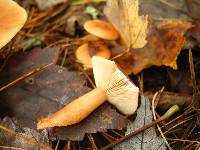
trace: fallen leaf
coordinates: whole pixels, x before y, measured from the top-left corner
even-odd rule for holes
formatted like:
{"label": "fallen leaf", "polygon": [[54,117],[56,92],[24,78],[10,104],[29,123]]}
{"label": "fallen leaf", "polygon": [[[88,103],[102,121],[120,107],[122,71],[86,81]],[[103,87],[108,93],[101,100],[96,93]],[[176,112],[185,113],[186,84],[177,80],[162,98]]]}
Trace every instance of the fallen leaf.
{"label": "fallen leaf", "polygon": [[194,29],[193,27],[190,31],[191,36],[195,39],[199,46],[200,48],[200,18],[193,21]]}
{"label": "fallen leaf", "polygon": [[[157,136],[156,133],[155,129],[156,128],[152,127],[139,134],[124,142],[118,146],[115,147],[114,150],[123,150],[127,149],[146,150],[146,149],[151,150],[155,150],[157,149],[162,150],[166,150],[166,147],[164,142],[162,138]],[[143,96],[141,98],[141,103],[140,107],[137,112],[137,116],[134,122],[129,122],[127,129],[126,135],[129,134],[138,128],[140,128],[152,122],[153,117],[152,113],[150,109],[150,103],[149,99]]]}
{"label": "fallen leaf", "polygon": [[187,6],[185,2],[182,1],[184,0],[140,0],[139,3],[140,8],[140,12],[143,14],[147,14],[152,17],[153,17],[154,20],[171,19],[179,19],[190,20],[190,17],[186,14],[188,10],[187,11]]}
{"label": "fallen leaf", "polygon": [[[1,122],[1,124],[7,127],[8,127],[18,133],[19,133],[24,136],[35,140],[37,142],[42,144],[49,145],[49,143],[48,134],[46,130],[44,130],[39,132],[35,130],[25,127],[24,128],[20,128],[20,125],[19,125],[11,119],[9,117],[5,117]],[[36,146],[16,136],[6,132],[5,133],[2,129],[0,132],[0,145],[2,146],[13,147],[25,149],[36,149]]]}
{"label": "fallen leaf", "polygon": [[120,114],[115,111],[117,110],[112,109],[110,104],[106,103],[101,106],[87,118],[80,123],[79,124],[66,127],[56,128],[53,129],[50,135],[51,138],[51,136],[53,137],[57,136],[59,139],[64,140],[81,141],[82,141],[85,135],[85,133],[96,133],[97,131],[100,132],[106,132],[108,128],[109,129],[122,129],[126,127],[126,121],[125,117]]}
{"label": "fallen leaf", "polygon": [[[190,94],[192,95],[193,93],[193,85],[191,79],[191,74],[189,70],[189,68],[187,68],[184,64],[184,68],[181,68],[181,65],[178,70],[167,69],[169,70],[167,71],[169,79],[170,87],[172,91],[175,91],[179,93]],[[187,63],[188,63],[188,61],[184,61]],[[189,58],[184,58],[187,59]]]}
{"label": "fallen leaf", "polygon": [[[158,101],[156,108],[158,108],[160,110],[164,112],[168,110],[171,106],[176,104],[180,106],[182,109],[183,107],[183,109],[188,107],[192,102],[193,98],[192,96],[187,94],[183,94],[172,92],[163,92],[157,97]],[[152,93],[145,93],[146,98],[147,96],[151,101],[153,98],[154,94]]]}
{"label": "fallen leaf", "polygon": [[58,4],[67,2],[69,0],[35,0],[40,10],[44,10],[52,7]]}
{"label": "fallen leaf", "polygon": [[45,66],[51,63],[56,63],[58,59],[59,53],[59,47],[55,47],[42,49],[38,47],[33,49],[29,52],[24,53],[24,52],[17,53],[9,59],[7,61],[6,67],[3,68],[5,69],[1,72],[0,77],[0,85],[1,87],[5,85],[18,78],[26,73],[31,71],[39,67]]}
{"label": "fallen leaf", "polygon": [[86,21],[90,19],[89,15],[87,15],[87,14],[82,11],[84,10],[76,10],[78,11],[74,12],[72,16],[67,19],[67,21],[65,29],[65,33],[70,34],[68,35],[75,36],[76,34],[78,29],[83,26],[83,25]]}
{"label": "fallen leaf", "polygon": [[123,41],[127,47],[128,48],[141,48],[145,46],[147,42],[146,39],[146,38],[148,31],[148,17],[146,16],[139,16],[139,4],[138,0],[114,0],[116,1],[111,0],[107,0],[106,8],[105,8],[104,12],[109,21],[110,21],[119,32]]}
{"label": "fallen leaf", "polygon": [[147,37],[148,42],[146,46],[140,49],[136,49],[131,51],[122,57],[120,57],[116,60],[121,68],[128,74],[132,73],[136,74],[140,72],[144,69],[150,67],[154,65],[157,66],[161,66],[163,65],[171,67],[174,69],[177,69],[177,65],[176,62],[177,58],[180,53],[181,49],[184,45],[185,41],[184,33],[189,29],[194,26],[190,23],[185,21],[179,20],[174,20],[166,20],[162,21],[156,26],[152,23],[150,27],[149,33]]}
{"label": "fallen leaf", "polygon": [[[4,99],[0,103],[0,117],[9,116],[14,117],[19,122],[20,126],[24,127],[28,127],[36,129],[36,123],[38,119],[48,115],[55,112],[68,103],[73,100],[89,91],[91,89],[86,86],[86,80],[83,75],[77,72],[69,72],[66,68],[56,65],[52,65],[46,69],[31,76],[23,81],[8,89],[0,93],[0,99]],[[62,135],[54,134],[63,139],[65,137],[70,140],[79,140],[83,138],[85,133],[105,131],[108,129],[120,129],[126,127],[126,119],[120,114],[111,108],[111,106],[104,103],[101,107],[96,110],[96,112],[92,113],[90,117],[86,119],[76,126],[70,127],[75,129],[71,130],[75,136],[68,136],[62,137]],[[10,82],[28,71],[39,66],[42,66],[47,63],[48,64],[56,58],[50,53],[47,52],[49,51],[53,52],[57,49],[36,49],[30,51],[30,53],[21,54],[17,57],[13,57],[8,61],[8,65],[5,66],[5,70],[0,75],[0,85],[4,85]],[[81,126],[83,128],[78,128]],[[98,125],[96,121],[98,121]]]}
{"label": "fallen leaf", "polygon": [[[196,19],[197,18],[199,18],[200,14],[199,8],[200,4],[199,0],[186,0],[185,3],[186,3],[185,6],[186,4],[188,9],[189,15],[189,16]],[[169,1],[171,0],[167,0]]]}

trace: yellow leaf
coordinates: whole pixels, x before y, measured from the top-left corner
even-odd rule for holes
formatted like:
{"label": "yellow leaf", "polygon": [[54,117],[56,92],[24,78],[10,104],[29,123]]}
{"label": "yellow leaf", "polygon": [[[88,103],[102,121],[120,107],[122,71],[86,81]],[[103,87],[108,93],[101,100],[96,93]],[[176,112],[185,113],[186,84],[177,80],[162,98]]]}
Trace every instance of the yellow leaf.
{"label": "yellow leaf", "polygon": [[148,16],[139,16],[139,4],[138,0],[107,0],[107,4],[105,8],[104,12],[108,19],[120,33],[121,37],[127,48],[141,48],[145,46],[147,42],[146,39],[146,38],[148,31]]}

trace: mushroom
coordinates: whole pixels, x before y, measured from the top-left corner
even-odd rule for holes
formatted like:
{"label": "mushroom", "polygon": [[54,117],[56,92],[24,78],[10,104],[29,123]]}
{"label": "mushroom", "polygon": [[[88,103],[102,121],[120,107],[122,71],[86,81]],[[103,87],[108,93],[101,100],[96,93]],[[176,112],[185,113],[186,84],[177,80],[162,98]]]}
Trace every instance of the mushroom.
{"label": "mushroom", "polygon": [[1,48],[7,44],[17,33],[23,26],[24,25],[27,18],[27,14],[24,8],[20,7],[17,3],[12,0],[0,0],[0,11],[1,9],[0,18],[0,48]]}
{"label": "mushroom", "polygon": [[115,29],[113,25],[107,22],[99,20],[90,20],[86,22],[85,21],[84,28],[85,30],[91,34],[92,34],[103,39],[110,40],[117,40],[115,39],[119,38],[119,34],[117,30]]}
{"label": "mushroom", "polygon": [[83,64],[85,69],[92,68],[92,56],[99,56],[104,58],[109,59],[111,54],[109,50],[105,44],[100,41],[97,41],[93,42],[88,42],[83,44],[79,47],[78,48],[76,51],[76,57],[79,63]]}
{"label": "mushroom", "polygon": [[134,84],[130,82],[128,78],[119,70],[114,62],[97,56],[94,56],[92,59],[93,70],[95,81],[97,87],[88,93],[74,100],[70,103],[58,111],[50,115],[45,118],[40,119],[37,124],[37,128],[40,129],[49,127],[60,126],[66,126],[78,123],[81,121],[94,111],[98,107],[107,100],[117,108],[121,112],[124,114],[129,115],[133,114],[136,110],[138,105],[138,101],[139,89]]}

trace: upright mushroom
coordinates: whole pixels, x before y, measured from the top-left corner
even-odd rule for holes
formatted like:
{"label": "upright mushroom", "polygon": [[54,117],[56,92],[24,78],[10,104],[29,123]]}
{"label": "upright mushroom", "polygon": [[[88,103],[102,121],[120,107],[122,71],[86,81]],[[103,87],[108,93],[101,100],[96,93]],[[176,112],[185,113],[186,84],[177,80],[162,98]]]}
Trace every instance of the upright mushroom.
{"label": "upright mushroom", "polygon": [[109,59],[111,54],[110,51],[104,43],[100,41],[94,41],[92,42],[88,42],[83,44],[79,47],[78,48],[76,51],[76,57],[79,63],[83,64],[83,65],[85,69],[92,68],[92,58],[93,56],[97,56],[107,59]]}
{"label": "upright mushroom", "polygon": [[0,18],[0,48],[1,48],[9,42],[23,26],[24,25],[27,18],[27,14],[24,8],[20,7],[17,3],[12,0],[0,0],[0,11],[1,9]]}
{"label": "upright mushroom", "polygon": [[133,84],[129,81],[129,79],[119,70],[114,62],[97,56],[94,56],[92,59],[93,70],[95,81],[97,87],[88,93],[76,99],[58,111],[50,115],[45,118],[39,120],[37,124],[37,128],[40,129],[49,127],[60,126],[66,126],[78,123],[85,118],[91,113],[99,106],[107,100],[117,108],[118,110],[127,115],[131,115],[136,111],[138,104],[138,99],[139,89]]}
{"label": "upright mushroom", "polygon": [[115,29],[113,25],[107,22],[100,20],[90,20],[86,22],[85,21],[84,28],[85,30],[91,34],[92,34],[103,39],[110,40],[117,40],[115,39],[119,38],[119,34],[117,30]]}

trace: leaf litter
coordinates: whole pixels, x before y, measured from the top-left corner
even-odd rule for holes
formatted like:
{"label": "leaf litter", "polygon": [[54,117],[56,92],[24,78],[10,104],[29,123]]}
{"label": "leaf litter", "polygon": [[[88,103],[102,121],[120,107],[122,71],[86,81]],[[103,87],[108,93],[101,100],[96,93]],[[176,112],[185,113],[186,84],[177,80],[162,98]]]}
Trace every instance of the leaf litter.
{"label": "leaf litter", "polygon": [[[79,36],[84,35],[83,30],[77,30],[75,25],[74,29],[72,24],[72,28],[79,32],[75,33],[76,38],[72,33],[73,37],[66,35],[65,32],[68,31],[67,22],[68,18],[72,16],[74,12],[79,12],[83,14],[83,6],[78,6],[60,5],[44,11],[39,11],[32,2],[17,0],[20,2],[26,7],[29,12],[29,19],[24,28],[11,43],[1,50],[1,58],[5,58],[9,52],[12,53],[22,50],[19,46],[24,40],[24,35],[28,34],[34,37],[40,37],[41,34],[44,39],[42,42],[42,46],[47,46],[58,45],[62,47],[62,50],[67,51],[66,55],[66,62],[62,63],[68,68],[74,68],[80,72],[77,68],[77,63],[74,63],[73,52],[76,47],[75,45],[80,42]],[[196,122],[196,112],[190,107],[191,95],[188,96],[187,102],[189,109],[185,109],[185,105],[182,106],[181,99],[183,99],[185,95],[179,95],[176,99],[176,94],[172,93],[169,98],[164,96],[164,106],[166,102],[169,106],[175,102],[170,99],[175,99],[186,111],[177,118],[168,122],[163,122],[164,126],[162,129],[169,143],[174,149],[179,148],[179,149],[190,148],[198,148],[199,132],[199,128]],[[140,8],[139,12],[142,14],[147,14],[151,17],[153,16],[154,29],[159,30],[159,32],[155,34],[161,36],[157,36],[162,39],[162,34],[166,39],[169,35],[167,31],[168,30],[171,36],[173,31],[175,31],[181,34],[180,39],[187,38],[187,40],[192,40],[187,37],[182,35],[183,31],[179,31],[178,27],[170,32],[170,29],[164,28],[166,29],[160,29],[158,25],[161,18],[187,18],[187,20],[193,20],[199,12],[199,4],[198,0],[185,0],[191,3],[190,10],[186,7],[190,5],[183,3],[179,3],[178,0],[172,2],[167,0],[153,1],[155,7],[149,6],[150,0],[146,3],[149,10],[141,7],[146,6],[140,1]],[[146,63],[143,59],[142,63],[144,63],[138,70],[134,71],[133,65],[135,62],[132,56],[133,50],[135,55],[141,49],[131,49],[129,54],[120,44],[120,49],[123,50],[119,58],[115,60],[120,61],[119,65],[129,74],[141,72],[145,74],[145,80],[151,76],[152,84],[151,91],[155,91],[159,88],[154,85],[165,85],[167,90],[179,93],[182,90],[177,90],[176,88],[172,88],[171,83],[168,82],[169,77],[167,73],[163,78],[163,73],[158,74],[167,68],[163,67],[150,67],[154,65],[150,59]],[[166,52],[169,50],[169,53],[155,53],[152,58],[156,58],[161,55],[161,58],[166,57],[168,61],[164,62],[160,60],[155,64],[159,66],[167,63],[168,67],[171,62],[173,67],[176,66],[174,59],[181,59],[181,62],[187,62],[185,58],[181,56],[186,52],[182,50],[184,46],[178,45],[181,49],[176,49],[175,54],[168,56],[172,49],[167,49]],[[194,65],[198,86],[199,84],[199,65],[198,48],[193,47],[192,50],[194,54]],[[87,143],[87,138],[84,138],[83,144],[82,142],[77,143],[68,141],[68,148],[83,148],[86,144],[90,145],[91,143]],[[168,40],[160,42],[165,46],[170,45],[176,45],[177,41]],[[90,4],[95,8],[102,9],[102,4],[93,4],[89,2],[82,1],[81,4]],[[22,85],[28,84],[28,85],[32,84],[32,78],[28,78],[27,80],[22,82],[18,88]],[[92,136],[91,142],[92,141],[92,145],[98,144],[100,140]],[[112,142],[113,138],[116,139],[116,136],[112,134],[108,134],[107,140]],[[198,37],[193,33],[194,42],[197,46]],[[98,17],[103,18],[106,16],[100,12]],[[151,75],[153,71],[157,71],[155,78]],[[163,81],[157,80],[157,77],[162,75]],[[148,26],[148,31],[151,31],[151,20]],[[23,74],[35,68],[35,67],[25,70]],[[185,67],[185,63],[181,64],[179,62],[178,67],[182,66]],[[9,79],[4,78],[5,81],[10,82],[12,77]],[[198,32],[198,25],[194,27]],[[13,77],[15,79],[21,75],[21,74]],[[146,48],[150,41],[146,39],[147,41]],[[138,56],[144,57],[141,52]],[[82,139],[83,134],[77,138]],[[159,13],[153,14],[159,9]],[[185,130],[187,134],[180,132]],[[163,107],[158,105],[158,109]],[[113,44],[112,42],[108,42],[108,44]],[[124,55],[124,50],[126,53],[128,55]],[[186,77],[180,80],[184,80],[188,77]],[[178,68],[177,72],[181,73]],[[183,87],[188,86],[186,83]],[[37,73],[34,77],[41,73]],[[147,88],[145,84],[143,88]],[[5,112],[2,116],[6,116]],[[166,35],[163,31],[166,30]],[[147,37],[148,39],[149,34],[148,32]],[[100,137],[102,141],[104,138]],[[1,83],[5,86],[4,82]],[[151,49],[149,53],[152,53]],[[13,89],[13,87],[7,90]],[[156,4],[160,3],[159,6]],[[160,111],[155,110],[159,113]],[[30,50],[32,51],[32,46]],[[180,52],[180,56],[178,52]],[[179,89],[181,89],[180,85]]]}
{"label": "leaf litter", "polygon": [[[50,146],[48,135],[48,134],[47,130],[43,130],[42,132],[39,132],[35,130],[31,129],[27,127],[23,127],[15,121],[15,123],[11,118],[7,117],[6,117],[1,121],[1,125],[2,124],[17,132],[18,133],[20,133],[25,136],[29,138],[31,138],[35,140],[36,142],[40,142]],[[0,144],[2,147],[3,148],[12,148],[12,147],[28,149],[35,149],[35,145],[31,144],[31,143],[24,140],[15,136],[10,134],[11,133],[1,132],[0,130]]]}
{"label": "leaf litter", "polygon": [[177,58],[180,53],[181,50],[184,45],[185,41],[184,33],[189,29],[194,26],[190,23],[185,21],[177,20],[165,20],[160,22],[157,26],[153,23],[150,26],[149,33],[147,37],[148,42],[145,47],[144,47],[140,49],[132,50],[123,57],[120,57],[116,59],[116,60],[121,68],[128,74],[132,73],[137,74],[143,70],[152,66],[153,65],[159,66],[163,65],[171,67],[174,69],[177,69],[177,65],[176,62]]}
{"label": "leaf litter", "polygon": [[[155,128],[152,127],[139,134],[123,143],[115,147],[114,150],[134,149],[140,150],[139,149],[143,150],[148,149],[154,150],[157,149],[161,150],[165,150],[166,148],[165,144],[162,138],[157,135]],[[141,104],[137,112],[137,116],[134,122],[129,122],[127,126],[127,130],[125,134],[130,134],[130,133],[138,128],[140,128],[152,122],[153,118],[152,112],[150,109],[150,103],[149,99],[143,96],[141,96]]]}

